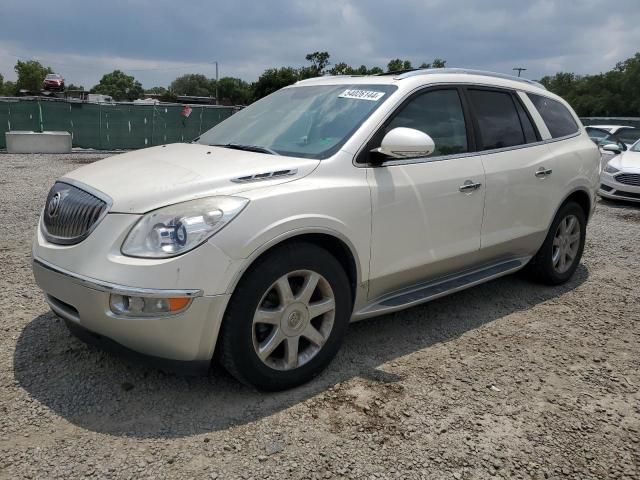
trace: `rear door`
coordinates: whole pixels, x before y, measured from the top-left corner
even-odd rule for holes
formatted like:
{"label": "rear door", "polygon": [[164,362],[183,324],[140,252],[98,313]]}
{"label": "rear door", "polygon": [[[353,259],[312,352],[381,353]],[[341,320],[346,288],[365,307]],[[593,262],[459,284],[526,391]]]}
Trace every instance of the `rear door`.
{"label": "rear door", "polygon": [[474,120],[477,147],[485,172],[486,191],[485,198],[485,211],[481,234],[482,257],[488,261],[511,257],[528,256],[539,247],[549,225],[549,221],[558,205],[557,195],[560,190],[553,174],[556,167],[555,160],[547,145],[541,141],[541,135],[517,92],[505,89],[474,87],[468,86],[465,91]]}

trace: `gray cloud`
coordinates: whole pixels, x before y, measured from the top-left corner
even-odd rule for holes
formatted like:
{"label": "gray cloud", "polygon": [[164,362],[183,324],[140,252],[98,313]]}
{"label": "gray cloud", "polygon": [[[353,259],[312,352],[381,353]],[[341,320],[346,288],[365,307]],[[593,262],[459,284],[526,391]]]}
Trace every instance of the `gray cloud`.
{"label": "gray cloud", "polygon": [[640,44],[640,11],[637,0],[618,0],[613,9],[607,0],[484,0],[358,0],[236,0],[232,2],[147,0],[112,0],[108,2],[79,2],[75,0],[58,0],[53,8],[49,2],[29,0],[4,0],[0,12],[0,73],[11,79],[16,58],[35,58],[63,73],[70,82],[92,86],[105,72],[120,68],[136,76],[145,86],[166,85],[178,75],[192,71],[214,76],[213,60],[220,61],[220,75],[234,75],[253,81],[266,67],[304,64],[304,54],[317,50],[329,50],[333,62],[384,66],[392,57],[409,58],[416,64],[438,57],[447,59],[450,66],[470,67],[509,72],[514,65],[528,67],[527,75],[534,79],[560,70],[590,73],[608,70],[617,62],[633,55]]}

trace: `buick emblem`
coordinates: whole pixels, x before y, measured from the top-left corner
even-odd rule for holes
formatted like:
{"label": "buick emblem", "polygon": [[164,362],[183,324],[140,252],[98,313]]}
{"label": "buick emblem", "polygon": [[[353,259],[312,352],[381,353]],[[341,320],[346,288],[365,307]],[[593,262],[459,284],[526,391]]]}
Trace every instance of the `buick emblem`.
{"label": "buick emblem", "polygon": [[58,191],[51,199],[48,206],[48,216],[53,217],[58,214],[61,199],[61,195]]}

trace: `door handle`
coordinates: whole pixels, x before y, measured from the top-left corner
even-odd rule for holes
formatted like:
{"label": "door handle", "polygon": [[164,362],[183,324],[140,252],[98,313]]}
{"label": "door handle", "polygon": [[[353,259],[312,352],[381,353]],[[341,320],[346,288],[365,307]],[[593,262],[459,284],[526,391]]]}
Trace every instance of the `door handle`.
{"label": "door handle", "polygon": [[551,175],[552,173],[552,169],[547,169],[543,167],[541,167],[537,169],[535,173],[535,176],[539,178],[544,178]]}
{"label": "door handle", "polygon": [[474,191],[478,189],[483,184],[474,182],[471,180],[466,180],[463,185],[459,186],[459,191],[465,193],[469,193]]}

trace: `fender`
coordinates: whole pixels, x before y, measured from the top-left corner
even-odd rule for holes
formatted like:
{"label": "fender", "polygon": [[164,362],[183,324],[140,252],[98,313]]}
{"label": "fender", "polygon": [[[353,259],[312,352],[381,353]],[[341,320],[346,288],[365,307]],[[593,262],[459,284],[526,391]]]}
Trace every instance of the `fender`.
{"label": "fender", "polygon": [[308,234],[324,234],[335,238],[343,243],[348,249],[353,257],[356,269],[356,294],[354,300],[354,305],[357,306],[366,301],[367,293],[367,281],[364,279],[363,266],[368,267],[368,261],[364,265],[354,245],[348,237],[342,233],[334,229],[326,227],[304,227],[300,228],[294,228],[279,234],[255,248],[244,260],[241,268],[236,271],[228,287],[227,293],[232,293],[248,268],[263,254],[272,248],[288,240]]}

